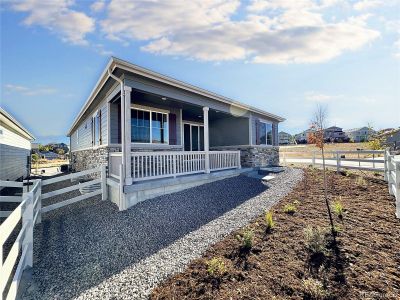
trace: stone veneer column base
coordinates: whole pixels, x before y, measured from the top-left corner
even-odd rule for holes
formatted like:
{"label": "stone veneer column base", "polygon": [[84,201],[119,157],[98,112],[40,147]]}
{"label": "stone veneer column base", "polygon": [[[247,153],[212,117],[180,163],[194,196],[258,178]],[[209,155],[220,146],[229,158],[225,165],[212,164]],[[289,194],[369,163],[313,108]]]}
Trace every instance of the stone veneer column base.
{"label": "stone veneer column base", "polygon": [[108,166],[109,161],[109,152],[118,152],[122,150],[117,147],[100,147],[100,148],[81,150],[71,152],[71,167],[72,171],[77,172],[94,168],[104,165]]}
{"label": "stone veneer column base", "polygon": [[279,166],[279,147],[275,146],[261,146],[253,145],[251,146],[236,146],[216,147],[210,150],[217,150],[215,151],[222,150],[241,150],[241,166],[246,168],[250,167],[255,168],[271,166]]}

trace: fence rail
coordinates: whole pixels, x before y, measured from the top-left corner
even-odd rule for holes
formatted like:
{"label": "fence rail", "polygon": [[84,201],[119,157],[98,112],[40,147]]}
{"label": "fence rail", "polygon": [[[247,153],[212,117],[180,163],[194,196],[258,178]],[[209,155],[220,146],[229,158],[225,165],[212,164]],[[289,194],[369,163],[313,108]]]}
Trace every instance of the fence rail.
{"label": "fence rail", "polygon": [[[23,271],[28,268],[33,266],[33,231],[35,224],[40,223],[42,214],[91,197],[102,194],[102,200],[107,200],[106,171],[106,166],[45,180],[33,180],[29,191],[24,191],[22,197],[4,196],[0,199],[1,202],[21,202],[13,211],[7,212],[6,218],[0,226],[0,299],[12,300],[16,298]],[[101,182],[100,189],[66,200],[48,206],[42,207],[42,200],[59,195],[91,185],[97,184]],[[94,178],[89,181],[68,187],[42,194],[42,186],[51,184],[70,179],[75,179],[84,176],[90,175],[96,173],[100,173],[100,178]],[[21,228],[8,253],[5,258],[3,251],[4,245],[10,237],[17,229],[17,225],[22,222]],[[0,187],[17,187],[24,188],[23,182],[0,181]],[[14,275],[12,276],[12,272],[15,265],[17,265]],[[7,285],[12,277],[11,283]],[[22,253],[19,257],[19,255],[22,248]],[[6,290],[9,285],[8,292]]]}
{"label": "fence rail", "polygon": [[[325,165],[329,167],[336,167],[338,172],[342,169],[354,169],[380,172],[384,172],[384,166],[385,160],[379,155],[384,155],[385,151],[381,150],[360,150],[356,151],[328,151],[324,152],[325,156]],[[318,165],[322,165],[323,163],[322,158],[317,151],[309,152],[294,151],[292,152],[281,152],[280,154],[282,163],[294,163]],[[369,158],[359,157],[361,155],[373,155]],[[346,158],[346,155],[353,156],[359,156],[356,158]],[[293,154],[299,155],[297,157]]]}
{"label": "fence rail", "polygon": [[[37,205],[40,200],[41,180],[34,180],[31,190],[23,194],[21,203],[14,209],[0,226],[0,296],[1,299],[15,299],[17,294],[19,284],[23,271],[27,268],[33,266],[33,228],[39,214],[40,210]],[[10,247],[7,257],[3,254],[4,245],[13,233],[21,221],[21,228],[16,238]],[[13,276],[7,293],[5,291],[15,265],[17,265],[16,270]],[[15,183],[15,185],[9,184],[6,186],[21,187],[23,183]],[[21,257],[19,254],[22,248]],[[6,297],[2,296],[6,294]]]}

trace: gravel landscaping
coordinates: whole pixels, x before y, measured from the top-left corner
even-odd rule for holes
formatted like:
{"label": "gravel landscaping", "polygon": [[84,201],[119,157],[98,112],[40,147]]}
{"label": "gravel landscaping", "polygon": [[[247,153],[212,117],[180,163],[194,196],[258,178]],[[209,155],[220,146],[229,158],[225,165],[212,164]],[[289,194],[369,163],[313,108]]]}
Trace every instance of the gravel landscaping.
{"label": "gravel landscaping", "polygon": [[116,206],[108,201],[102,201],[97,197],[50,212],[43,216],[42,223],[35,228],[34,247],[34,267],[32,280],[24,294],[24,299],[147,299],[152,289],[169,276],[183,270],[192,260],[201,256],[209,246],[219,241],[233,231],[247,224],[290,192],[297,182],[301,180],[303,172],[298,169],[287,169],[282,173],[278,174],[268,187],[262,184],[259,179],[240,176],[211,183],[172,194],[145,201],[124,212],[119,212]]}

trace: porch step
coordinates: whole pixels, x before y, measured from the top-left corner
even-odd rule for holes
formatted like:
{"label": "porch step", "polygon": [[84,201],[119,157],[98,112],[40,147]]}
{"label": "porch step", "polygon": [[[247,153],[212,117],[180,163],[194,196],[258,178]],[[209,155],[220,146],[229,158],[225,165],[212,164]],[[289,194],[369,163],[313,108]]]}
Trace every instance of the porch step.
{"label": "porch step", "polygon": [[80,193],[83,195],[83,194],[87,194],[97,190],[101,189],[101,183],[97,183],[92,185],[81,187],[83,188],[79,188]]}
{"label": "porch step", "polygon": [[261,175],[267,175],[271,173],[279,173],[284,171],[284,169],[285,168],[277,166],[279,167],[263,167],[259,169],[258,173]]}
{"label": "porch step", "polygon": [[275,177],[276,176],[268,175],[266,176],[264,176],[261,180],[264,182],[268,182],[274,179]]}

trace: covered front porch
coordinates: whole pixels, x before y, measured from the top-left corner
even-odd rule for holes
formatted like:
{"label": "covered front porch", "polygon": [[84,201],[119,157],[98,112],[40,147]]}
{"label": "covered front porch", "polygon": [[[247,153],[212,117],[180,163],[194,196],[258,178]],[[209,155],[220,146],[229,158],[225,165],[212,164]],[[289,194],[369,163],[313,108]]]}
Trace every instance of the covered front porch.
{"label": "covered front porch", "polygon": [[123,95],[117,95],[110,103],[110,140],[117,151],[109,153],[109,176],[118,179],[123,178],[124,185],[130,185],[135,182],[202,173],[208,174],[216,171],[241,168],[240,151],[236,150],[209,150],[214,148],[229,147],[237,145],[248,145],[250,141],[249,129],[250,125],[250,120],[245,111],[233,111],[229,113],[205,106],[195,105],[179,100],[138,90],[125,86]]}

